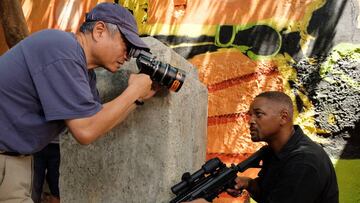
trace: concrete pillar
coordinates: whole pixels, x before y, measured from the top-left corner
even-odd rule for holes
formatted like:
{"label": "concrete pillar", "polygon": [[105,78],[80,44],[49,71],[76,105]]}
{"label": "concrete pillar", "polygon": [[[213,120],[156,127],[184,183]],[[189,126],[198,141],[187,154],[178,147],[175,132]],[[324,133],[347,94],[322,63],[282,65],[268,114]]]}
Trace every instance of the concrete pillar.
{"label": "concrete pillar", "polygon": [[[145,41],[151,48],[154,55],[161,61],[166,62],[187,72],[185,83],[178,93],[163,91],[130,114],[128,118],[105,136],[89,146],[81,146],[68,134],[61,137],[61,168],[60,187],[61,201],[67,203],[95,203],[99,202],[110,203],[132,202],[139,203],[152,203],[168,202],[173,196],[169,187],[179,182],[182,174],[187,171],[192,172],[200,168],[205,161],[207,121],[207,88],[199,82],[196,68],[183,58],[154,38],[146,37]],[[123,70],[113,74],[102,71],[98,71],[98,87],[103,100],[106,101],[115,97],[126,87],[128,73],[136,70],[135,60],[131,60]]]}

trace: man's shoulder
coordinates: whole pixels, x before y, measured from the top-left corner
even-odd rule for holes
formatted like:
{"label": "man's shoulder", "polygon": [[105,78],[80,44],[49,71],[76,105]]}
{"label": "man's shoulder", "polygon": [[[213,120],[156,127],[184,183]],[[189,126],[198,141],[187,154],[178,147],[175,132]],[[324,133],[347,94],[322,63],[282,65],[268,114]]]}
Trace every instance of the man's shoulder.
{"label": "man's shoulder", "polygon": [[300,127],[297,127],[296,130],[296,140],[294,143],[292,153],[297,154],[302,154],[310,156],[313,155],[321,154],[325,153],[325,152],[321,146],[316,142],[311,139],[310,137],[303,133],[303,132]]}
{"label": "man's shoulder", "polygon": [[327,164],[331,161],[329,157],[323,148],[317,143],[311,140],[309,139],[311,138],[305,137],[307,138],[298,142],[296,147],[294,148],[290,154],[288,161],[295,163],[297,163],[303,165],[308,165],[309,167],[318,168],[321,166],[319,165]]}
{"label": "man's shoulder", "polygon": [[71,48],[77,45],[77,41],[74,35],[74,34],[54,29],[45,29],[34,33],[24,40],[24,44],[30,46],[37,44],[35,45],[41,47],[42,47],[46,50],[47,49],[51,49],[52,47],[56,47],[57,49],[61,48],[65,48],[67,47]]}
{"label": "man's shoulder", "polygon": [[74,60],[80,62],[81,64],[85,64],[85,58],[84,53],[74,34],[66,32],[60,30],[50,29],[46,29],[35,33],[24,39],[21,45],[24,55],[26,60],[34,62],[35,65],[39,66],[43,66],[59,60]]}
{"label": "man's shoulder", "polygon": [[30,37],[37,37],[41,36],[42,37],[46,37],[45,39],[53,38],[58,39],[61,37],[68,38],[71,33],[56,29],[44,29],[39,31],[38,31],[30,35]]}

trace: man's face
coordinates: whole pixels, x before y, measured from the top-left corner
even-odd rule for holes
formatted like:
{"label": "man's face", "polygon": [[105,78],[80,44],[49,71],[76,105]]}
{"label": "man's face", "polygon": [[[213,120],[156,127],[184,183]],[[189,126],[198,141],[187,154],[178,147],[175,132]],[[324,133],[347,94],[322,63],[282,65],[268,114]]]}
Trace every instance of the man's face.
{"label": "man's face", "polygon": [[97,47],[97,56],[99,63],[99,65],[103,66],[104,68],[111,72],[116,72],[120,67],[122,65],[127,61],[129,60],[128,55],[127,44],[124,38],[121,34],[120,32],[115,33],[112,35],[107,31],[102,33],[104,34],[103,35]]}
{"label": "man's face", "polygon": [[279,105],[272,101],[262,97],[257,97],[250,106],[249,113],[248,111],[249,121],[250,133],[252,141],[256,142],[260,141],[264,141],[266,142],[271,141],[274,137],[279,131],[280,127],[280,122],[281,118],[279,109]]}

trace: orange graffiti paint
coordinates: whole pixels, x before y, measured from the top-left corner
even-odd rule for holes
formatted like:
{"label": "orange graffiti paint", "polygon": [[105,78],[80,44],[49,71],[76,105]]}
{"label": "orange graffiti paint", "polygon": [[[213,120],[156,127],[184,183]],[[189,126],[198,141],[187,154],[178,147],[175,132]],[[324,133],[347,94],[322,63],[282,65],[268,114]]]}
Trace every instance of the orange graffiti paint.
{"label": "orange graffiti paint", "polygon": [[[279,0],[275,1],[259,0],[244,0],[240,1],[232,0],[189,0],[185,1],[173,0],[149,0],[148,23],[151,24],[159,23],[166,24],[198,24],[207,25],[230,24],[246,24],[265,20],[270,18],[275,19],[286,19],[290,21],[299,21],[304,17],[306,9],[313,1],[311,0]],[[183,13],[178,16],[179,5],[183,9]]]}
{"label": "orange graffiti paint", "polygon": [[208,155],[221,153],[223,158],[233,156],[234,154],[251,153],[257,150],[264,143],[253,143],[250,138],[248,128],[246,117],[246,113],[250,104],[255,96],[263,91],[272,90],[283,90],[283,82],[280,74],[274,62],[270,60],[258,61],[253,61],[237,49],[224,49],[216,52],[201,54],[190,59],[191,63],[198,67],[200,79],[208,88],[208,134],[207,151]]}

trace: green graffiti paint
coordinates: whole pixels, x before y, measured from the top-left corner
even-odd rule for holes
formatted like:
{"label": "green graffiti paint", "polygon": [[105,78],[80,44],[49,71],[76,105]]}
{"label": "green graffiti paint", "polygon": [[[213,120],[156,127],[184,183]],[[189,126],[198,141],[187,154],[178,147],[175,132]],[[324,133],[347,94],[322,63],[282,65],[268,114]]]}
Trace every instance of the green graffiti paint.
{"label": "green graffiti paint", "polygon": [[326,60],[322,65],[319,72],[320,75],[323,79],[332,84],[336,82],[333,78],[329,77],[328,77],[330,73],[333,77],[337,77],[339,78],[346,83],[357,90],[360,90],[360,82],[356,81],[347,75],[347,74],[340,70],[337,70],[333,69],[334,64],[336,64],[339,60],[343,59],[347,59],[351,60],[360,61],[360,45],[356,45],[347,43],[341,43],[343,44],[339,44],[333,48]]}
{"label": "green graffiti paint", "polygon": [[271,58],[278,54],[281,48],[282,42],[282,36],[277,30],[270,26],[265,24],[249,24],[245,25],[219,25],[216,30],[215,39],[215,46],[223,48],[236,48],[243,53],[246,53],[252,60]]}

